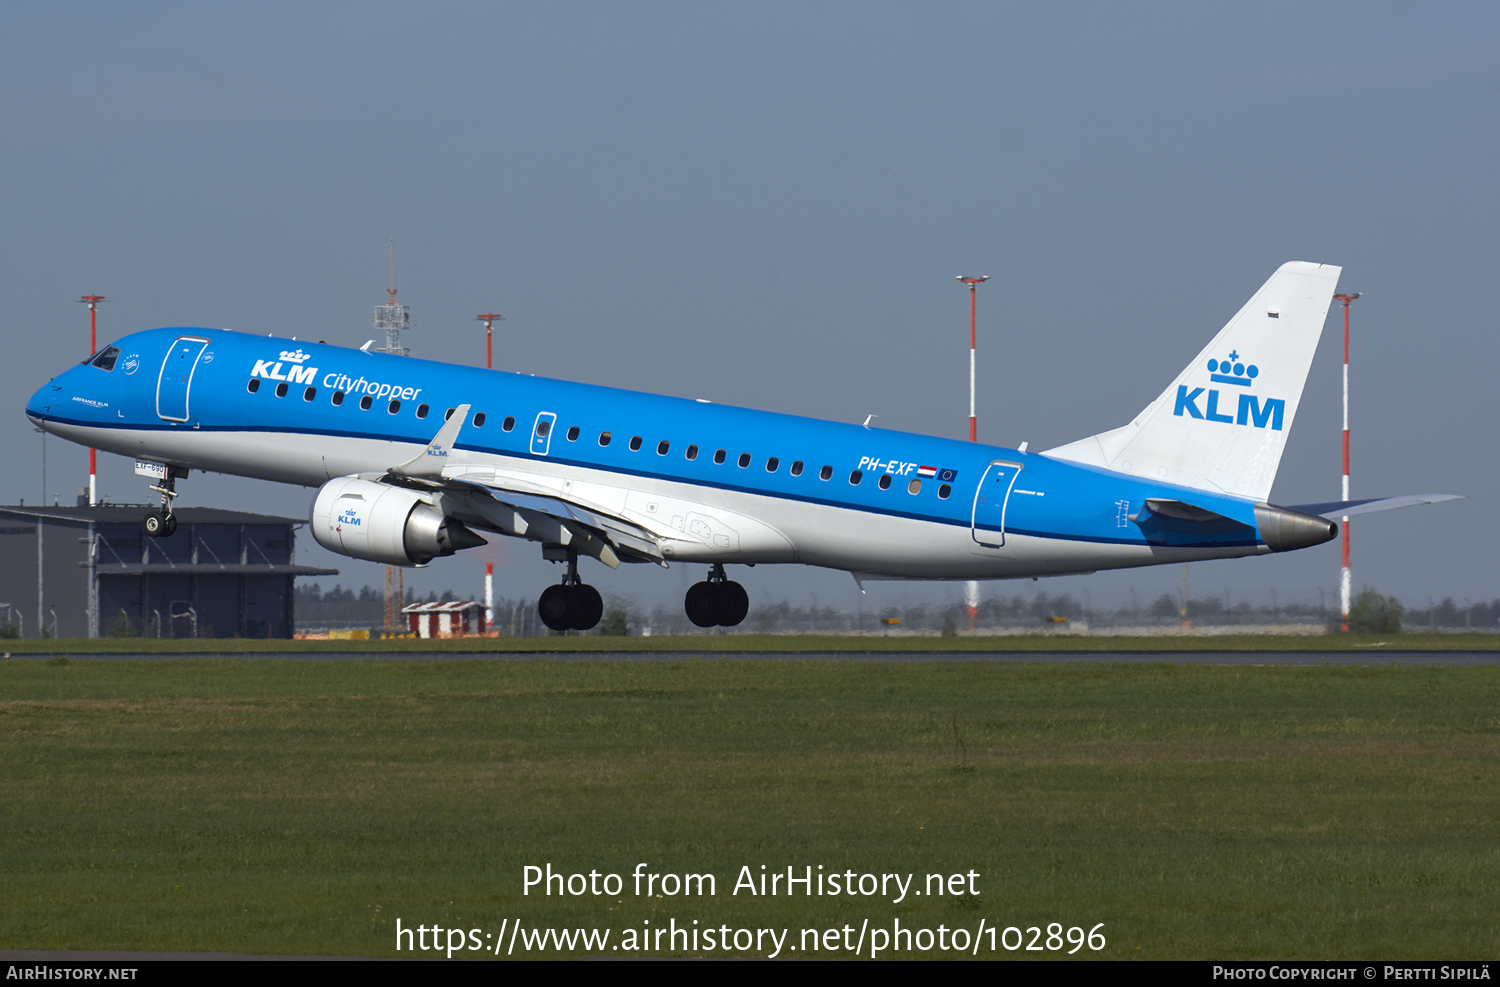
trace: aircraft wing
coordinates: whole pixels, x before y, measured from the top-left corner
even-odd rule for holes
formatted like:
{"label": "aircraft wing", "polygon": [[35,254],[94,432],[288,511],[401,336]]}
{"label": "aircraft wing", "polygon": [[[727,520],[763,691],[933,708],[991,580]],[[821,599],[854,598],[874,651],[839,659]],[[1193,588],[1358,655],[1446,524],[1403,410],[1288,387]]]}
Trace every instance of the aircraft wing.
{"label": "aircraft wing", "polygon": [[1460,495],[1444,494],[1424,494],[1392,497],[1298,505],[1292,505],[1291,509],[1331,519],[1410,506],[1443,502],[1466,498]]}
{"label": "aircraft wing", "polygon": [[596,558],[615,569],[621,561],[665,563],[657,537],[635,523],[543,485],[491,469],[451,464],[451,453],[471,406],[466,403],[455,408],[428,446],[410,461],[364,478],[426,491],[440,499],[443,512],[469,525],[567,548]]}
{"label": "aircraft wing", "polygon": [[615,569],[622,561],[666,564],[657,537],[637,524],[577,499],[565,496],[536,484],[498,474],[493,470],[467,470],[459,465],[417,476],[398,467],[383,474],[368,474],[363,478],[426,491],[441,500],[440,509],[468,525],[577,550],[581,554],[594,557]]}

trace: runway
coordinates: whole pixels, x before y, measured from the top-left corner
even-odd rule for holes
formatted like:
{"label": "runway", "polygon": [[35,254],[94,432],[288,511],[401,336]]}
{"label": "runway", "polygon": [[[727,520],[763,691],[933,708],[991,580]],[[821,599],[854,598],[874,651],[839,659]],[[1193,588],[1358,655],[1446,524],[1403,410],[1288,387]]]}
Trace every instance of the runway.
{"label": "runway", "polygon": [[[356,661],[362,660],[433,662],[481,661],[633,662],[668,661],[845,661],[883,663],[995,662],[1054,664],[1065,663],[1154,663],[1253,666],[1339,665],[1364,666],[1378,665],[1441,666],[1500,665],[1500,651],[1460,650],[1390,650],[1375,648],[1345,651],[995,651],[991,652],[879,651],[750,651],[514,652],[285,652],[67,653],[71,661],[113,660],[140,661],[184,659],[213,660]],[[65,653],[14,654],[11,660],[47,660]]]}

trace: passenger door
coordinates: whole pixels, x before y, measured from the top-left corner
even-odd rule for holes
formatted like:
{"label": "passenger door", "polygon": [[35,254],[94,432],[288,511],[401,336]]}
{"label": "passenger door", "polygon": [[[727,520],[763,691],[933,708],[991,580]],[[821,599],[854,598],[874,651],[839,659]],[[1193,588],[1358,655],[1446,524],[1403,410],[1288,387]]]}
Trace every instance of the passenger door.
{"label": "passenger door", "polygon": [[1003,461],[994,461],[989,465],[976,490],[971,523],[972,544],[970,549],[976,554],[1005,554],[1005,517],[1010,493],[1022,468],[1021,464]]}
{"label": "passenger door", "polygon": [[188,422],[190,415],[190,392],[192,379],[201,356],[209,340],[200,337],[184,336],[175,340],[164,359],[159,376],[157,392],[157,414],[162,419],[175,422]]}

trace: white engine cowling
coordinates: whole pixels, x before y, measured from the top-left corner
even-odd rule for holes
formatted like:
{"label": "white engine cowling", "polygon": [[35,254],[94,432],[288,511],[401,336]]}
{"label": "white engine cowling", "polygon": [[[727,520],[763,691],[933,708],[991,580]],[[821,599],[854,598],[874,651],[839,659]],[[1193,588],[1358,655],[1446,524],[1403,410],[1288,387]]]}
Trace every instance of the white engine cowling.
{"label": "white engine cowling", "polygon": [[455,518],[445,517],[423,494],[409,489],[352,477],[330,480],[319,489],[313,505],[310,526],[317,543],[332,551],[358,559],[402,566],[425,565],[436,557],[453,555],[456,551],[487,543]]}

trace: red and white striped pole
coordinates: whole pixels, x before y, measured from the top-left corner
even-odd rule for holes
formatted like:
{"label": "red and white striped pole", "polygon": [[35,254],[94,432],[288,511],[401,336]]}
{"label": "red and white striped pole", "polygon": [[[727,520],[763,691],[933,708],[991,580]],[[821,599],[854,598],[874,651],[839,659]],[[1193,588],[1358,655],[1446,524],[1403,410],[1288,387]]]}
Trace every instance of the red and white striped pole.
{"label": "red and white striped pole", "polygon": [[[1351,302],[1360,297],[1362,293],[1336,294],[1335,297],[1343,303],[1343,393],[1342,408],[1343,420],[1342,443],[1342,500],[1347,502],[1350,498],[1349,441],[1349,307]],[[1349,517],[1344,515],[1341,519],[1342,551],[1340,591],[1340,632],[1347,633],[1349,629],[1349,615],[1351,607],[1351,576],[1349,556]]]}
{"label": "red and white striped pole", "polygon": [[988,276],[973,277],[957,276],[957,280],[969,285],[971,294],[971,322],[969,375],[970,391],[969,414],[969,441],[977,441],[977,424],[975,404],[976,372],[976,314],[977,310],[976,291],[978,284],[988,280]]}
{"label": "red and white striped pole", "polygon": [[[104,296],[90,295],[81,297],[80,302],[85,303],[89,306],[90,316],[90,338],[89,355],[97,353],[96,330],[96,318],[97,304],[106,300]],[[89,471],[88,504],[91,508],[96,505],[96,452],[95,448],[89,448]]]}
{"label": "red and white striped pole", "polygon": [[492,369],[492,323],[496,320],[503,320],[503,316],[495,313],[487,313],[476,316],[477,320],[485,322],[486,332],[486,367]]}
{"label": "red and white striped pole", "polygon": [[[969,379],[970,386],[969,417],[969,438],[971,442],[977,441],[976,395],[976,341],[977,285],[988,280],[988,276],[957,276],[956,279],[968,285],[971,293],[971,317]],[[969,631],[975,630],[977,621],[978,583],[970,580],[966,585],[966,607]]]}
{"label": "red and white striped pole", "polygon": [[484,630],[487,632],[493,624],[493,563],[486,563],[485,572],[485,614],[484,618],[485,624]]}

